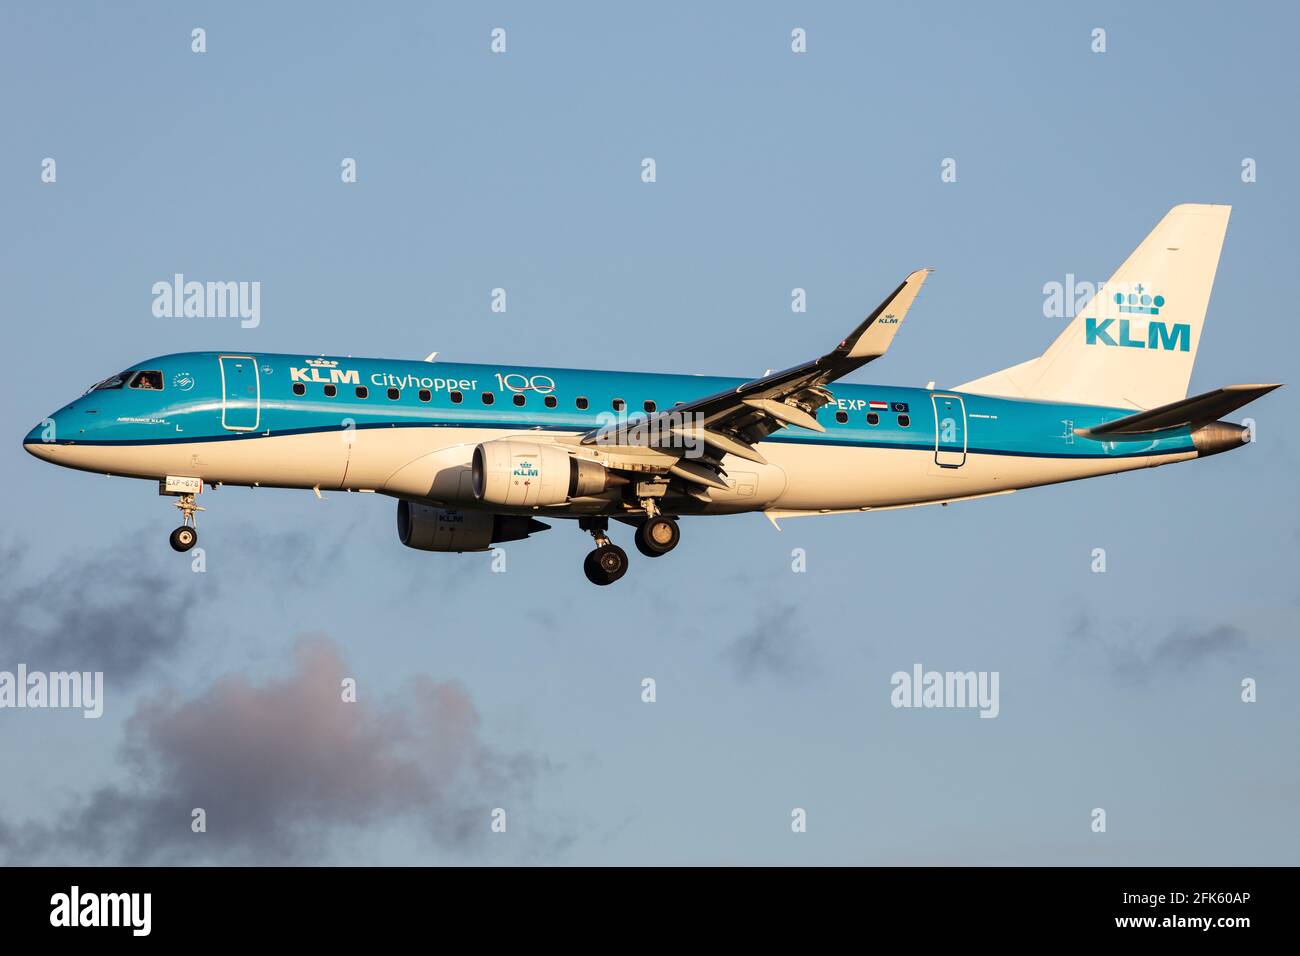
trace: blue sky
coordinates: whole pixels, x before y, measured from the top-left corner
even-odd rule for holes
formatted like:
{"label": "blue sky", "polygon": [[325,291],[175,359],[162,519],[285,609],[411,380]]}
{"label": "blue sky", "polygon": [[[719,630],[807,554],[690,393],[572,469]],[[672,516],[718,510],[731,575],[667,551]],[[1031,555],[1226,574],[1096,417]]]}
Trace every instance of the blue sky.
{"label": "blue sky", "polygon": [[[1296,864],[1298,629],[1295,387],[1252,406],[1260,440],[1230,456],[956,506],[787,522],[779,534],[760,516],[684,521],[682,546],[604,590],[579,573],[590,539],[567,526],[507,547],[508,572],[492,574],[488,556],[420,554],[399,546],[390,498],[229,488],[204,497],[205,574],[166,548],[172,510],[150,484],[53,469],[20,450],[27,429],[96,380],[152,354],[207,349],[344,354],[751,376],[825,352],[913,268],[936,267],[891,352],[852,381],[953,385],[1039,354],[1065,322],[1042,315],[1045,282],[1105,278],[1174,203],[1230,203],[1234,209],[1191,388],[1294,379],[1297,234],[1295,11],[1277,5],[799,4],[461,4],[73,4],[14,3],[0,11],[2,276],[9,362],[0,387],[5,481],[0,669],[104,666],[108,698],[100,721],[63,711],[0,711],[0,859],[51,862]],[[1001,715],[892,709],[889,676],[918,662],[931,669],[999,671]],[[262,324],[154,318],[150,287],[174,275],[262,282]],[[342,675],[358,680],[357,710],[345,720],[323,702]],[[208,833],[190,833],[190,807],[210,813]],[[507,809],[507,833],[488,833],[489,810]],[[492,28],[507,30],[507,53],[489,52]],[[339,181],[344,157],[357,159],[358,183]],[[808,312],[790,312],[792,288],[807,289]],[[1258,680],[1258,703],[1240,702],[1244,677]],[[790,52],[792,28],[807,30],[807,54]],[[494,287],[508,290],[507,313],[489,311]],[[790,832],[793,807],[808,811],[807,833]],[[1107,833],[1090,831],[1092,808],[1107,809]],[[791,572],[791,549],[807,551],[808,573]],[[207,53],[191,53],[192,28],[206,29]],[[1107,549],[1108,573],[1090,572],[1096,547]],[[657,182],[640,181],[642,158],[656,159]],[[642,678],[657,680],[657,702],[641,702]],[[1091,53],[1093,28],[1106,29],[1107,53]],[[56,159],[57,183],[40,181],[43,158]],[[957,182],[940,182],[943,159],[956,159]]]}

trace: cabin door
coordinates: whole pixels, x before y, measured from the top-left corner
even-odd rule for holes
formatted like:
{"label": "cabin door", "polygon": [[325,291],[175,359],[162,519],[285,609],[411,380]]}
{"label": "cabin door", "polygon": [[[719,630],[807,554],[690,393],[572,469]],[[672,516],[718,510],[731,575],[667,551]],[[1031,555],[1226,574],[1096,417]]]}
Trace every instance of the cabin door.
{"label": "cabin door", "polygon": [[958,468],[965,464],[966,458],[966,414],[962,397],[947,395],[933,395],[932,399],[935,415],[936,429],[935,464],[945,468]]}
{"label": "cabin door", "polygon": [[258,363],[254,357],[237,355],[221,355],[219,359],[222,383],[222,427],[232,431],[252,431],[257,429],[260,422],[260,387]]}

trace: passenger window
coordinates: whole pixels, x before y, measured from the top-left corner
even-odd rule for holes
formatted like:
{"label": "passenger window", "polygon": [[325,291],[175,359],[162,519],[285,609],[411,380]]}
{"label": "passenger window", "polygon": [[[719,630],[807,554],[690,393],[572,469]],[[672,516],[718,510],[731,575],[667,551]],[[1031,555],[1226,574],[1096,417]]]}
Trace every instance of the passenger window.
{"label": "passenger window", "polygon": [[835,421],[840,424],[846,424],[848,421],[848,413],[841,411],[835,413]]}
{"label": "passenger window", "polygon": [[337,393],[337,387],[333,384],[326,384],[323,389],[325,397],[335,397]]}
{"label": "passenger window", "polygon": [[897,418],[898,426],[905,428],[910,426],[910,416],[906,414],[900,414]]}
{"label": "passenger window", "polygon": [[626,408],[626,403],[620,398],[615,398],[612,402],[612,408],[614,411],[621,412]]}
{"label": "passenger window", "polygon": [[426,403],[431,400],[431,391],[426,389],[421,389],[418,394],[419,401]]}
{"label": "passenger window", "polygon": [[293,394],[300,396],[305,395],[305,385],[302,383],[294,383],[292,387]]}
{"label": "passenger window", "polygon": [[642,404],[646,413],[654,413],[657,407],[656,402],[652,400],[647,400]]}
{"label": "passenger window", "polygon": [[518,393],[513,396],[513,402],[515,406],[522,407],[525,405],[526,399],[524,395]]}
{"label": "passenger window", "polygon": [[453,390],[450,394],[451,402],[454,404],[460,404],[463,399],[463,393],[457,390]]}
{"label": "passenger window", "polygon": [[494,393],[486,392],[481,394],[482,403],[485,405],[492,405],[494,402]]}
{"label": "passenger window", "polygon": [[161,390],[163,387],[163,380],[161,371],[141,371],[136,374],[129,387],[133,389],[154,390]]}
{"label": "passenger window", "polygon": [[391,400],[395,401],[399,399],[400,395],[399,389],[395,388],[389,388],[387,391],[387,397]]}
{"label": "passenger window", "polygon": [[368,388],[365,386],[356,386],[356,397],[360,399],[366,399],[368,396]]}
{"label": "passenger window", "polygon": [[588,398],[579,396],[575,400],[575,405],[578,410],[587,410],[589,406]]}
{"label": "passenger window", "polygon": [[879,424],[879,415],[875,412],[869,412],[867,416],[868,425],[875,426]]}
{"label": "passenger window", "polygon": [[552,395],[547,395],[544,399],[544,403],[547,408],[556,408],[558,403],[556,397]]}

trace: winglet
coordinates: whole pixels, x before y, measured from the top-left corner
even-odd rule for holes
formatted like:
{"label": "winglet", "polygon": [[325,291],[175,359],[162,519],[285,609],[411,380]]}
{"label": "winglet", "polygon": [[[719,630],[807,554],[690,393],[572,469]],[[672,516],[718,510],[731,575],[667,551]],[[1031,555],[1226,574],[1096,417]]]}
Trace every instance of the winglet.
{"label": "winglet", "polygon": [[885,354],[925,280],[933,270],[928,268],[912,272],[895,291],[870,314],[840,345],[836,350],[840,357],[866,362]]}

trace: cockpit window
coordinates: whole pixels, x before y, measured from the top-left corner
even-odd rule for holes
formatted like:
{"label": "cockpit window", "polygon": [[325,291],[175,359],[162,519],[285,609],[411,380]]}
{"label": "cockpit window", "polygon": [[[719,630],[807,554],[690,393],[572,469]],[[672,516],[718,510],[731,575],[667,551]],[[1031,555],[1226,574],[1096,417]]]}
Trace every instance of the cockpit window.
{"label": "cockpit window", "polygon": [[160,390],[163,388],[163,379],[161,371],[151,370],[137,372],[131,381],[129,387],[133,389]]}
{"label": "cockpit window", "polygon": [[103,390],[121,389],[131,374],[123,372],[109,377],[99,382],[91,387],[87,392]]}

